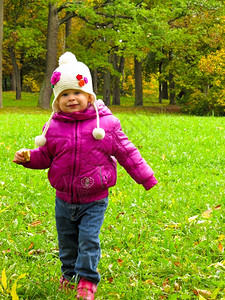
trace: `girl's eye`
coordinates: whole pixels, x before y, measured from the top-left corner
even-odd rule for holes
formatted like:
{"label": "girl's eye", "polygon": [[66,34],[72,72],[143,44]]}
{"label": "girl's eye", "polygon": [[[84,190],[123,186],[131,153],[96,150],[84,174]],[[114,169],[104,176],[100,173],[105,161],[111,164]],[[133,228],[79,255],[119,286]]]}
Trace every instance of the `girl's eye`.
{"label": "girl's eye", "polygon": [[69,94],[65,93],[61,95],[64,97],[67,97],[68,95]]}
{"label": "girl's eye", "polygon": [[73,93],[76,95],[81,94],[79,93],[81,92],[77,91]]}

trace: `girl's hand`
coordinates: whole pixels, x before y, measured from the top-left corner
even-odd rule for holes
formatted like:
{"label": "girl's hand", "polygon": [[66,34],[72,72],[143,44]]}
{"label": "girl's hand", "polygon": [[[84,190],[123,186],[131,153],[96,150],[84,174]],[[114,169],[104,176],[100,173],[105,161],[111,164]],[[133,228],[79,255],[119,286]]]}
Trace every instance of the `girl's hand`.
{"label": "girl's hand", "polygon": [[14,156],[13,162],[17,164],[26,163],[24,162],[30,161],[30,150],[26,149],[22,149],[20,150],[15,153],[15,158]]}

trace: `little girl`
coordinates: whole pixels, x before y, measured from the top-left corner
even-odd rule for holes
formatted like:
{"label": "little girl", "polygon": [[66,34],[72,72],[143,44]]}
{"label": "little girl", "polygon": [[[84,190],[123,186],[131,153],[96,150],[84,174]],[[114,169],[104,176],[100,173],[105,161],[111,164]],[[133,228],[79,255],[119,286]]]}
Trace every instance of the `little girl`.
{"label": "little girl", "polygon": [[[36,169],[45,169],[49,168],[48,177],[51,184],[56,190],[55,212],[59,246],[59,255],[62,265],[61,288],[75,288],[71,282],[78,281],[77,292],[77,299],[93,300],[100,278],[97,268],[100,257],[100,248],[99,235],[108,203],[108,188],[116,185],[116,160],[120,163],[134,180],[148,190],[157,183],[152,170],[141,156],[139,152],[122,131],[119,121],[104,104],[101,100],[97,100],[92,87],[92,80],[89,69],[85,64],[78,62],[72,53],[66,52],[59,58],[59,66],[53,73],[51,81],[55,98],[52,105],[53,113],[45,126],[41,136],[36,137],[35,142],[39,148],[32,150],[21,150],[16,153],[13,161],[27,168]],[[26,152],[30,153],[27,158]]]}

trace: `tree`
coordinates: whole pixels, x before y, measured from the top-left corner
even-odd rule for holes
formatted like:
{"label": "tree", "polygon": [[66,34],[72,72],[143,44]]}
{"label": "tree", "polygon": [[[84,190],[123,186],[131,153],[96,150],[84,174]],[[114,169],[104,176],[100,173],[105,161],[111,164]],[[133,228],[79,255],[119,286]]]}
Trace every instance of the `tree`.
{"label": "tree", "polygon": [[40,60],[41,54],[43,50],[43,42],[45,34],[42,31],[44,24],[42,13],[45,11],[45,6],[41,5],[43,1],[37,0],[32,1],[26,0],[5,0],[4,10],[5,14],[6,24],[4,27],[4,57],[8,57],[9,54],[13,66],[14,72],[16,79],[16,99],[21,99],[22,81],[23,76],[22,72],[23,66],[26,65],[26,60],[32,57],[37,59],[39,64],[39,74],[41,71],[41,65]]}
{"label": "tree", "polygon": [[2,93],[2,49],[3,33],[3,8],[4,0],[0,0],[0,108],[4,107],[3,106]]}
{"label": "tree", "polygon": [[50,79],[55,68],[56,68],[57,48],[58,29],[60,24],[58,16],[59,11],[55,4],[53,3],[49,3],[48,24],[47,34],[47,38],[46,65],[46,69],[44,78],[39,95],[39,97],[38,106],[39,106],[45,109],[49,109],[51,94],[52,96],[52,90],[51,86]]}
{"label": "tree", "polygon": [[134,62],[135,68],[134,67],[135,79],[135,106],[143,106],[143,99],[142,82],[142,62],[138,61],[135,56],[134,58]]}
{"label": "tree", "polygon": [[[78,43],[71,43],[67,42],[68,47],[75,52],[79,59],[88,65],[93,71],[98,67],[104,68],[106,75],[109,70],[113,78],[112,79],[113,104],[120,105],[120,80],[124,64],[125,56],[132,54],[137,56],[138,59],[144,58],[141,50],[146,46],[146,26],[147,17],[144,5],[128,0],[124,1],[118,0],[112,1],[93,1],[75,2],[74,4],[68,5],[66,9],[74,16],[78,18],[83,25],[80,31],[75,30],[75,39]],[[111,68],[109,65],[107,52],[112,58],[112,63]],[[104,95],[109,95],[109,90],[107,86],[104,89]],[[109,83],[109,78],[105,77],[105,82]],[[71,41],[73,35],[71,34]]]}

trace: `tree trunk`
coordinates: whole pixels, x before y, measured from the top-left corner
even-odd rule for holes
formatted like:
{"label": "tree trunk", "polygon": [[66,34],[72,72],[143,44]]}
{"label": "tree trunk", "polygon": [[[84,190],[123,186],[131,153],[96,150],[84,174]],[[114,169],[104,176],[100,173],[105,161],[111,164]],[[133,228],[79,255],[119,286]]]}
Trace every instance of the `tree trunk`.
{"label": "tree trunk", "polygon": [[16,91],[16,81],[14,72],[12,72],[10,76],[11,91]]}
{"label": "tree trunk", "polygon": [[135,87],[135,106],[143,106],[143,97],[142,80],[142,63],[138,61],[137,60],[135,56],[134,59],[134,63]]}
{"label": "tree trunk", "polygon": [[119,77],[114,75],[113,78],[112,82],[113,86],[112,89],[113,87],[113,93],[112,104],[115,105],[120,105],[120,87],[119,89],[120,83],[120,79]]}
{"label": "tree trunk", "polygon": [[[162,83],[160,78],[158,82],[159,82],[159,96],[158,100],[159,98],[159,103],[162,103],[162,97],[163,99],[162,94]],[[162,65],[163,65],[161,61],[159,64],[159,73],[161,76],[162,72]]]}
{"label": "tree trunk", "polygon": [[107,69],[106,72],[104,74],[104,79],[103,94],[103,100],[106,106],[110,106],[110,73]]}
{"label": "tree trunk", "polygon": [[[66,21],[65,28],[65,35],[66,39],[65,48],[67,51],[69,48],[69,46],[67,40],[68,37],[71,33],[71,27],[72,21],[73,20],[69,19]],[[68,15],[71,13],[67,11],[66,14],[67,15]]]}
{"label": "tree trunk", "polygon": [[[174,77],[173,72],[172,74],[170,70],[169,75],[169,95],[170,105],[175,105],[175,88]],[[169,53],[169,60],[171,63],[172,59],[172,50],[170,50]]]}
{"label": "tree trunk", "polygon": [[2,91],[2,49],[3,33],[3,7],[4,1],[2,0],[0,0],[0,108],[3,108]]}
{"label": "tree trunk", "polygon": [[97,69],[96,69],[92,72],[93,86],[93,90],[96,95],[98,94],[98,90],[97,79]]}
{"label": "tree trunk", "polygon": [[162,84],[159,80],[159,90],[158,88],[159,93],[159,97],[158,97],[160,105],[162,102]]}
{"label": "tree trunk", "polygon": [[49,109],[52,92],[52,89],[50,81],[52,74],[55,69],[57,65],[57,40],[59,27],[59,23],[58,12],[56,6],[52,3],[50,3],[49,6],[48,24],[47,37],[47,43],[46,64],[46,70],[45,77],[43,81],[39,96],[38,106],[44,109]]}
{"label": "tree trunk", "polygon": [[[112,81],[113,89],[113,95],[112,104],[115,105],[120,105],[120,76],[118,75],[113,75]],[[115,52],[112,57],[112,61],[114,68],[118,73],[122,74],[124,69],[125,62],[125,58],[123,56],[119,57]]]}
{"label": "tree trunk", "polygon": [[[112,94],[113,92],[112,103],[114,105],[120,105],[120,78],[118,76],[114,75],[112,77]],[[114,69],[117,71],[118,71],[118,62],[119,58],[117,54],[115,52],[112,56]]]}
{"label": "tree trunk", "polygon": [[163,81],[162,86],[162,99],[168,99],[168,86],[167,81]]}
{"label": "tree trunk", "polygon": [[174,88],[175,90],[175,84],[173,79],[174,77],[172,73],[170,73],[169,76],[169,85],[170,95],[169,97],[170,101],[170,105],[175,105],[175,93]]}
{"label": "tree trunk", "polygon": [[19,67],[16,61],[16,57],[15,50],[13,47],[10,47],[9,50],[11,57],[13,68],[15,76],[16,86],[16,100],[20,100],[21,98],[21,75]]}

